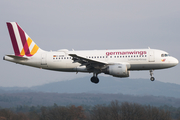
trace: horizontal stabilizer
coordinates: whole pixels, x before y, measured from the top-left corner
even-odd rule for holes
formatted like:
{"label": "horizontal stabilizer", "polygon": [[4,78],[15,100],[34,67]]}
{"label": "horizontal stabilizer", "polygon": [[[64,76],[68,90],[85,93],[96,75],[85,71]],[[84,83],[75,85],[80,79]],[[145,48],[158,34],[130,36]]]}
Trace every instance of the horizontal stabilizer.
{"label": "horizontal stabilizer", "polygon": [[15,59],[22,60],[26,60],[30,58],[26,57],[23,57],[12,55],[5,55],[7,56]]}

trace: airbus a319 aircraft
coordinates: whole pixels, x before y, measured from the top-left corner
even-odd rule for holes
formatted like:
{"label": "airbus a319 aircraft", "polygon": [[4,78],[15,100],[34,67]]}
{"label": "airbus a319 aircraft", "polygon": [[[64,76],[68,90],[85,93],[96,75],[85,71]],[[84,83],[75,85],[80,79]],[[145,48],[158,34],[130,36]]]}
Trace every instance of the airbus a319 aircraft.
{"label": "airbus a319 aircraft", "polygon": [[178,60],[170,55],[166,52],[161,50],[153,49],[126,49],[104,50],[95,50],[73,51],[75,50],[70,51],[63,49],[56,51],[45,51],[38,47],[35,43],[25,32],[16,22],[7,22],[7,25],[12,44],[14,50],[14,54],[6,55],[2,58],[5,60],[16,63],[30,66],[50,70],[68,72],[79,72],[94,73],[90,81],[94,83],[99,83],[98,74],[103,73],[117,77],[129,77],[130,71],[137,70],[150,70],[151,81],[154,81],[155,79],[153,76],[153,70],[169,68],[178,65]]}

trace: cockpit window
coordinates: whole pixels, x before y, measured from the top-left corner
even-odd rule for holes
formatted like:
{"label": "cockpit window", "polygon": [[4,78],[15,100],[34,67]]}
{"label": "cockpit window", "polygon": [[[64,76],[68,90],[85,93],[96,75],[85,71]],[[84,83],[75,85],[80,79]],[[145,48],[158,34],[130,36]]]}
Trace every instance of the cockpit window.
{"label": "cockpit window", "polygon": [[168,54],[161,54],[161,57],[168,57],[170,55]]}
{"label": "cockpit window", "polygon": [[169,54],[165,54],[165,57],[169,56]]}

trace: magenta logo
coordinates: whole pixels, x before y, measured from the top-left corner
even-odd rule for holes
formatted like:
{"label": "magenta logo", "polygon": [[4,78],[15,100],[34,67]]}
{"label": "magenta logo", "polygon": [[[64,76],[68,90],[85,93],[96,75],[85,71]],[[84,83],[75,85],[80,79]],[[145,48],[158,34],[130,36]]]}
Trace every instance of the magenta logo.
{"label": "magenta logo", "polygon": [[106,52],[106,54],[107,56],[112,55],[134,55],[136,54],[143,55],[148,53],[145,51],[123,51],[121,52]]}

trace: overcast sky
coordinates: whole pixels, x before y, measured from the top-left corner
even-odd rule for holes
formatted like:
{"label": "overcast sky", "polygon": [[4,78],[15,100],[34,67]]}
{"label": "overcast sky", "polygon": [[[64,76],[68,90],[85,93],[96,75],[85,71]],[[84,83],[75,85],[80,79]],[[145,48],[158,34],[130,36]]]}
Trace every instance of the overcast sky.
{"label": "overcast sky", "polygon": [[[159,49],[163,50],[180,60],[180,4],[180,0],[105,0],[54,0],[31,0],[27,1],[23,0],[0,0],[0,38],[1,42],[0,47],[0,55],[2,59],[5,54],[12,54],[13,50],[6,24],[6,21],[17,22],[35,42],[41,49],[49,51],[63,49],[88,50],[114,49],[149,48]],[[78,73],[69,73],[50,71],[25,66],[1,60],[0,61],[0,70],[1,76],[0,81],[0,85],[5,87],[14,86],[28,87],[47,83],[56,81],[67,80],[77,77],[92,76],[92,74]],[[180,84],[180,64],[175,67],[167,69],[154,71],[154,77],[159,81]],[[150,78],[149,71],[132,71],[130,74],[130,78]],[[116,79],[123,80],[120,77]],[[99,81],[103,83],[103,80]]]}

